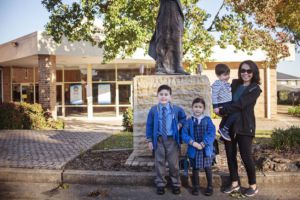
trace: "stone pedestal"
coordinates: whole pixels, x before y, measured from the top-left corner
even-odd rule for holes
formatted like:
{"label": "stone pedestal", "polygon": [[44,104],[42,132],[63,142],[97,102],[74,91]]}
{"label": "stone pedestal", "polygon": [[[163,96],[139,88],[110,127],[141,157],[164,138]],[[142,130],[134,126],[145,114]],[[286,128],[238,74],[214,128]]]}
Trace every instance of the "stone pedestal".
{"label": "stone pedestal", "polygon": [[153,75],[151,76],[136,76],[134,79],[133,105],[134,117],[134,131],[133,136],[134,150],[132,154],[128,159],[126,163],[127,165],[136,166],[153,166],[152,152],[148,149],[147,144],[145,139],[146,123],[148,113],[150,108],[154,105],[158,103],[157,94],[157,90],[159,86],[165,84],[169,85],[172,89],[172,103],[182,107],[185,111],[188,117],[192,113],[191,106],[193,99],[197,97],[204,97],[206,104],[206,108],[205,113],[210,115],[211,105],[211,89],[210,85],[209,80],[206,76],[194,75],[187,76],[183,75],[168,75],[164,76],[160,75]]}

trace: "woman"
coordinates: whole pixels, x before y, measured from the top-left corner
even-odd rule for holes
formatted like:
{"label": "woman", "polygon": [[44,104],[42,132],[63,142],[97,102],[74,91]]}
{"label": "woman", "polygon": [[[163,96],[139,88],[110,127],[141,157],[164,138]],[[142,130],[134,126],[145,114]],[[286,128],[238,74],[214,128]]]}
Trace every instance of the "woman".
{"label": "woman", "polygon": [[[261,92],[259,85],[260,83],[259,71],[257,65],[252,61],[248,60],[241,63],[238,70],[238,79],[233,80],[231,87],[232,87],[233,104],[217,109],[216,113],[224,116],[234,113],[238,113],[238,116],[230,133],[231,141],[224,141],[229,171],[230,171],[231,185],[224,190],[223,192],[228,194],[234,191],[240,191],[237,161],[237,145],[239,146],[240,154],[246,169],[249,186],[245,193],[246,196],[253,196],[258,193],[258,189],[256,185],[256,177],[255,166],[252,155],[252,143],[255,136],[255,122],[254,107]],[[223,118],[222,123],[227,119]]]}

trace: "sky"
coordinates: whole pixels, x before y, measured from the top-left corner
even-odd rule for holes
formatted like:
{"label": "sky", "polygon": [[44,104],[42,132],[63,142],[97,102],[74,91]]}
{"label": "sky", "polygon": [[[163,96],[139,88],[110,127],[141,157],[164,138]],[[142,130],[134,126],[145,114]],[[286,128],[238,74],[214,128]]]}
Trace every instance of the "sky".
{"label": "sky", "polygon": [[[36,31],[43,31],[46,23],[48,22],[50,14],[47,11],[42,5],[40,0],[0,0],[0,44],[4,43],[17,38]],[[294,61],[281,61],[277,67],[277,71],[296,76],[300,77],[300,54],[296,54]],[[203,0],[199,3],[202,8],[206,10],[214,16],[218,9],[221,4],[222,0]],[[72,0],[66,0],[70,2]]]}

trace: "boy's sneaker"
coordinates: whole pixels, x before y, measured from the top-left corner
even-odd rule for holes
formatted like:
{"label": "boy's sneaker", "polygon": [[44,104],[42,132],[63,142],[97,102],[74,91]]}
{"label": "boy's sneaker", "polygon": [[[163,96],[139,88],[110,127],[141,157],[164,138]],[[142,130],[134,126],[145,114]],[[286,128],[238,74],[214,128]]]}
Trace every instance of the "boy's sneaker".
{"label": "boy's sneaker", "polygon": [[165,192],[165,188],[163,187],[157,187],[157,194],[159,195],[163,195]]}
{"label": "boy's sneaker", "polygon": [[252,187],[250,187],[245,191],[244,195],[248,197],[252,197],[256,195],[258,193],[258,189],[257,186],[254,190]]}
{"label": "boy's sneaker", "polygon": [[218,131],[223,139],[227,141],[231,141],[231,139],[229,135],[228,128],[224,127],[225,128],[220,128]]}
{"label": "boy's sneaker", "polygon": [[236,191],[236,192],[240,190],[240,186],[239,185],[235,186],[229,185],[231,186],[229,186],[223,190],[223,193],[229,194],[235,191]]}

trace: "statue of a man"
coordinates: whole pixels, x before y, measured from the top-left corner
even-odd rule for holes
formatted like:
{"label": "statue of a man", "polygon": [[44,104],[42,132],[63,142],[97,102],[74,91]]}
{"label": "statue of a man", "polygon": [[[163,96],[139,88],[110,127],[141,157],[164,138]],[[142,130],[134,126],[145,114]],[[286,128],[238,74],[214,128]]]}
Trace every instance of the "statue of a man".
{"label": "statue of a man", "polygon": [[156,74],[184,74],[188,75],[188,73],[183,70],[182,63],[182,39],[184,27],[184,17],[180,0],[160,0],[160,6],[156,24],[156,29],[154,33],[150,42],[149,50],[149,54],[152,58],[156,60]]}

